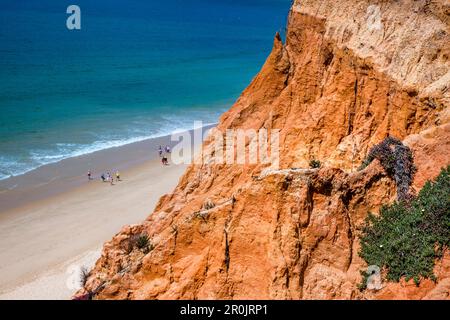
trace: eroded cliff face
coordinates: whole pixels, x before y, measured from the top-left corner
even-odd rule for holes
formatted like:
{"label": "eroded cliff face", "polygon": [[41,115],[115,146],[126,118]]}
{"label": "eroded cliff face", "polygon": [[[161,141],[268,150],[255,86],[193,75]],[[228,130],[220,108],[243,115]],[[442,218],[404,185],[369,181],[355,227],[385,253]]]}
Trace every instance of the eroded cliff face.
{"label": "eroded cliff face", "polygon": [[[389,135],[402,139],[413,151],[418,169],[413,188],[419,191],[426,180],[434,178],[442,167],[449,164],[450,144],[449,102],[450,68],[449,3],[444,1],[357,1],[304,0],[295,1],[290,11],[285,45],[277,34],[271,53],[262,69],[232,108],[223,115],[217,128],[221,133],[228,129],[280,129],[280,169],[272,169],[264,165],[214,164],[214,144],[211,138],[204,143],[204,164],[190,166],[173,193],[164,196],[148,219],[140,225],[126,227],[107,244],[84,289],[95,292],[95,298],[106,299],[347,299],[370,298],[448,298],[450,290],[450,270],[447,257],[437,265],[438,282],[424,281],[419,288],[410,283],[390,284],[380,291],[361,293],[357,287],[366,265],[359,256],[358,231],[369,211],[376,212],[382,204],[392,202],[396,195],[395,184],[376,161],[362,171],[356,170],[371,147]],[[147,232],[154,247],[148,253],[128,247],[131,236]],[[322,169],[308,169],[311,159],[321,160]]]}

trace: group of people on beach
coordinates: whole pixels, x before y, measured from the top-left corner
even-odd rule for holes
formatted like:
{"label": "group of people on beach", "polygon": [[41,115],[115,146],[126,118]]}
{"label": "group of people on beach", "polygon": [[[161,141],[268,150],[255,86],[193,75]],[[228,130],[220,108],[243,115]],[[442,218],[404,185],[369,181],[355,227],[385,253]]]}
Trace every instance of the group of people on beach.
{"label": "group of people on beach", "polygon": [[[158,149],[159,156],[163,165],[169,165],[168,159],[167,155],[171,153],[171,149],[167,144],[164,148],[160,145]],[[102,173],[100,177],[103,183],[104,182],[108,182],[112,185],[114,185],[114,178],[112,174],[108,171],[106,174]],[[119,182],[120,180],[121,182],[121,176],[119,171],[116,171],[115,176],[115,181]],[[89,170],[87,173],[88,181],[94,180],[92,174],[93,173]]]}
{"label": "group of people on beach", "polygon": [[[103,183],[104,182],[108,182],[112,185],[114,185],[114,179],[110,172],[109,171],[105,174],[106,173],[102,173],[100,177]],[[119,171],[116,171],[115,178],[116,182],[121,181],[121,176]],[[92,172],[89,170],[87,174],[89,182],[91,180],[93,180],[92,176]]]}
{"label": "group of people on beach", "polygon": [[166,145],[164,149],[163,148],[160,144],[158,151],[159,155],[161,159],[162,164],[165,165],[169,165],[167,154],[170,154],[171,152],[171,151],[170,147]]}

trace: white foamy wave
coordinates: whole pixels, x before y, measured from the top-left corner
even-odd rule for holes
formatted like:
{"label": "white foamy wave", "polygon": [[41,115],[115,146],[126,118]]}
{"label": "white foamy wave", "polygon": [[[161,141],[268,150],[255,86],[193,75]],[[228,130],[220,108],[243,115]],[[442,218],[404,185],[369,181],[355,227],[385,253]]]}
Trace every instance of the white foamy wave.
{"label": "white foamy wave", "polygon": [[[89,154],[103,150],[122,146],[138,142],[170,135],[175,132],[183,132],[193,129],[193,122],[189,125],[177,118],[170,118],[166,118],[168,124],[162,129],[153,134],[145,135],[132,135],[141,132],[137,130],[128,133],[132,137],[121,139],[111,137],[101,139],[90,144],[61,143],[55,144],[54,148],[42,150],[34,150],[30,151],[28,156],[21,159],[12,157],[8,158],[4,157],[0,157],[0,181],[11,177],[21,175],[36,169],[42,166],[59,162],[65,159],[72,158]],[[215,122],[209,122],[202,125],[209,126],[216,124]]]}
{"label": "white foamy wave", "polygon": [[11,175],[8,175],[0,173],[0,180],[3,180],[11,177]]}

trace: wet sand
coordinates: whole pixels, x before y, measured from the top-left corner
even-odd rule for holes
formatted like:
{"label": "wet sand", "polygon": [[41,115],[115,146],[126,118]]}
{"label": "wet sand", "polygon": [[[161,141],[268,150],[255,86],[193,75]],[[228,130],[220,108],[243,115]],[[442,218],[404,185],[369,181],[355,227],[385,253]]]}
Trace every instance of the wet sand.
{"label": "wet sand", "polygon": [[59,162],[43,166],[26,174],[0,181],[0,220],[6,211],[53,196],[63,193],[86,184],[87,180],[87,173],[90,169],[95,180],[99,180],[102,173],[110,172],[114,176],[116,170],[122,171],[159,158],[158,149],[160,145],[164,146],[168,145],[173,147],[177,142],[171,142],[170,135],[158,138],[146,140],[118,147],[107,149],[84,155],[63,160]]}

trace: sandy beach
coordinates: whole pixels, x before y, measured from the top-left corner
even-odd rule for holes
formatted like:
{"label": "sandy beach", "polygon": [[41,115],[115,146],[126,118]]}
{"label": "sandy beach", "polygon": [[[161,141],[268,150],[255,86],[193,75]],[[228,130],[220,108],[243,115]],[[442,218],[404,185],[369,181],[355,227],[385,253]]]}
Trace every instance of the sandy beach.
{"label": "sandy beach", "polygon": [[69,266],[90,267],[99,255],[101,245],[119,231],[123,225],[137,223],[143,220],[149,215],[160,196],[172,190],[176,185],[186,166],[171,166],[162,168],[158,159],[123,172],[123,181],[117,182],[114,186],[98,181],[92,181],[71,191],[2,214],[0,218],[0,259],[2,263],[0,267],[0,299],[68,299],[73,290],[65,285],[74,275],[75,270],[68,270]]}
{"label": "sandy beach", "polygon": [[[171,144],[169,137],[161,137],[117,148],[109,149],[76,158],[68,159],[52,165],[46,166],[23,176],[3,181],[0,185],[0,271],[0,299],[69,299],[79,286],[80,272],[81,268],[91,268],[100,255],[102,245],[120,231],[123,226],[143,221],[152,211],[160,196],[173,190],[187,165],[162,165],[156,151],[159,145]],[[98,179],[102,169],[114,171],[120,169],[122,180],[111,185]],[[88,167],[93,171],[94,180],[88,182],[85,171]]]}

